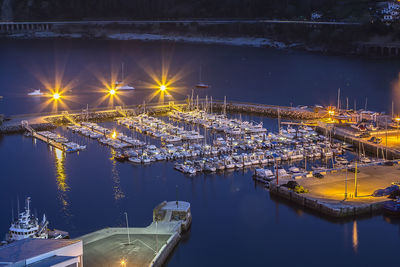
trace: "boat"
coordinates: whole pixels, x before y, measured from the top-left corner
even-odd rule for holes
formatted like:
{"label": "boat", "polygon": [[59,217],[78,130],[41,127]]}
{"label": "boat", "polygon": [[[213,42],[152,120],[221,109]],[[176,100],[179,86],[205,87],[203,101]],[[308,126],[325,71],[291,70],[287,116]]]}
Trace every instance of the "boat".
{"label": "boat", "polygon": [[204,83],[198,83],[194,86],[197,88],[201,88],[204,89],[209,88],[209,85],[208,85]]}
{"label": "boat", "polygon": [[22,240],[28,238],[53,239],[61,239],[70,238],[67,232],[57,230],[51,231],[47,228],[49,223],[44,213],[43,218],[41,222],[37,219],[35,215],[31,214],[30,205],[30,197],[26,197],[26,203],[25,210],[18,214],[18,218],[16,221],[12,222],[9,231],[6,235],[6,242],[9,243],[15,241]]}
{"label": "boat", "polygon": [[123,82],[117,82],[119,81],[115,82],[115,86],[117,90],[134,90],[135,88],[127,84],[123,84]]}
{"label": "boat", "polygon": [[[127,84],[123,84],[125,83],[120,81],[116,81],[115,84],[115,88],[118,90],[134,90],[135,88]],[[122,74],[122,81],[124,80],[124,65],[123,63],[121,64],[122,72],[121,70]]]}
{"label": "boat", "polygon": [[40,91],[42,90],[38,89],[36,90],[31,91],[33,92],[28,93],[29,96],[42,96],[44,93]]}
{"label": "boat", "polygon": [[153,211],[153,222],[158,223],[167,223],[176,222],[180,223],[180,227],[181,231],[186,231],[191,227],[192,218],[190,206],[190,202],[180,201],[164,201],[157,206]]}
{"label": "boat", "polygon": [[200,82],[201,80],[201,69],[200,67],[199,76],[199,81],[195,86],[196,88],[203,89],[209,88],[209,85],[206,84],[202,82]]}

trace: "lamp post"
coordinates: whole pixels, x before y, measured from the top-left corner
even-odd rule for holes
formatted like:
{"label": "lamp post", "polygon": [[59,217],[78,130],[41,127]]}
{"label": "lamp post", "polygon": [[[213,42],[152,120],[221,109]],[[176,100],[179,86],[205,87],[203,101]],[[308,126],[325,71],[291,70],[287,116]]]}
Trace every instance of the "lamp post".
{"label": "lamp post", "polygon": [[127,212],[125,212],[126,222],[127,231],[128,237],[128,243],[130,246],[130,237],[129,230],[128,221],[128,217]]}

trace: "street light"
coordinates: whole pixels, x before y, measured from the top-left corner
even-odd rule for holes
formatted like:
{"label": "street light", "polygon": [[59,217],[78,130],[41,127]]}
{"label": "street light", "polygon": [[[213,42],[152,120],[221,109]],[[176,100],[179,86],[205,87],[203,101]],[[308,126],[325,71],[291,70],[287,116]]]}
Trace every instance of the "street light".
{"label": "street light", "polygon": [[162,91],[166,91],[167,88],[166,85],[162,84],[164,85],[160,85],[160,90]]}
{"label": "street light", "polygon": [[116,94],[116,90],[114,89],[110,89],[109,92],[110,95],[113,96]]}
{"label": "street light", "polygon": [[53,97],[54,101],[55,100],[61,99],[59,98],[61,97],[59,93],[54,93],[52,97]]}

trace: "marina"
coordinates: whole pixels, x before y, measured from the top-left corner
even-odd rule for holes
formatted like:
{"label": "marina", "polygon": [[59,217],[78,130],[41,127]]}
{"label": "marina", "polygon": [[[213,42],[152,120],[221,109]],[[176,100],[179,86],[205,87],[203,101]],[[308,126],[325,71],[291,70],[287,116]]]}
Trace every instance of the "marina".
{"label": "marina", "polygon": [[[64,40],[51,46],[44,40],[29,45],[22,54],[26,62],[40,62],[44,69],[54,70],[54,56],[49,52],[62,47],[63,53],[70,50],[59,100],[53,100],[47,87],[35,81],[28,72],[21,71],[15,60],[21,53],[21,44],[5,45],[4,61],[6,65],[3,88],[14,88],[0,92],[4,97],[0,103],[5,119],[0,127],[0,158],[4,172],[0,183],[4,219],[0,223],[4,233],[10,229],[11,209],[17,197],[32,196],[33,206],[31,213],[41,220],[44,213],[54,228],[68,230],[72,242],[82,239],[82,254],[76,253],[58,259],[79,262],[79,254],[85,266],[95,266],[106,260],[119,267],[124,261],[128,267],[137,260],[140,265],[148,265],[163,258],[163,266],[263,266],[267,262],[272,265],[291,266],[304,259],[308,266],[366,265],[377,266],[396,264],[391,258],[398,246],[398,222],[394,217],[396,206],[388,196],[373,196],[376,191],[397,187],[398,173],[398,149],[396,121],[396,101],[393,116],[390,111],[391,98],[387,83],[398,76],[393,63],[364,61],[330,56],[322,57],[271,51],[264,49],[177,44],[167,81],[182,67],[195,73],[184,77],[184,82],[165,86],[164,99],[158,99],[161,90],[135,62],[157,69],[160,62],[154,52],[163,49],[157,44],[132,42],[119,46],[119,41],[92,44],[88,45],[77,40]],[[154,215],[150,212],[164,199],[186,201],[193,210],[193,226],[175,238],[171,228],[152,223]],[[123,61],[128,63],[129,72],[109,79],[107,67],[115,60],[116,71]],[[64,142],[62,138],[86,148],[78,153],[69,153],[56,144]],[[23,119],[44,139],[26,137]],[[377,110],[377,121],[367,118],[361,110]],[[336,109],[336,91],[340,86],[342,108]],[[51,73],[37,74],[48,79],[49,87],[54,88]],[[351,104],[356,100],[358,109],[345,108],[346,96]],[[42,97],[28,96],[34,89],[41,88]],[[106,77],[107,86],[98,82],[96,74]],[[354,196],[355,172],[357,172],[358,195]],[[201,64],[205,79],[199,79],[197,71]],[[189,58],[194,58],[195,66],[186,67]],[[91,243],[90,234],[101,238]],[[232,251],[238,251],[239,245],[241,253],[232,258]],[[115,96],[108,94],[114,84]],[[345,113],[355,119],[346,121]],[[136,89],[121,89],[125,85]],[[368,109],[364,99],[368,95]],[[345,201],[347,171],[347,197]]]}

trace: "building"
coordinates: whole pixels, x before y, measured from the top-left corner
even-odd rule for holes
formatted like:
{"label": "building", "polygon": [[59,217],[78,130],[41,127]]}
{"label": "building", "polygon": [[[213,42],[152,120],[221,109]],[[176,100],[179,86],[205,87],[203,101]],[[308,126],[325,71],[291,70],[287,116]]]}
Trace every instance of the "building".
{"label": "building", "polygon": [[381,8],[382,8],[380,13],[383,15],[382,21],[390,23],[391,22],[393,22],[399,20],[400,16],[399,17],[400,6],[399,2],[395,1],[391,1],[387,2],[384,2]]}
{"label": "building", "polygon": [[18,267],[22,266],[37,267],[82,267],[83,265],[82,257],[83,253],[83,246],[81,240],[57,239],[44,239],[29,238],[17,241],[0,247],[0,267],[9,266]]}
{"label": "building", "polygon": [[321,19],[323,15],[321,14],[323,13],[317,12],[313,12],[311,15],[311,20],[317,20]]}

